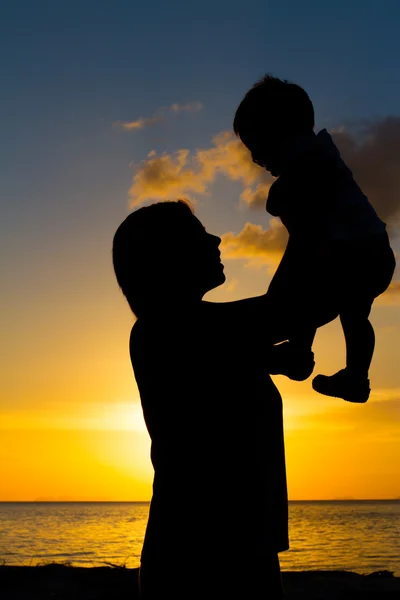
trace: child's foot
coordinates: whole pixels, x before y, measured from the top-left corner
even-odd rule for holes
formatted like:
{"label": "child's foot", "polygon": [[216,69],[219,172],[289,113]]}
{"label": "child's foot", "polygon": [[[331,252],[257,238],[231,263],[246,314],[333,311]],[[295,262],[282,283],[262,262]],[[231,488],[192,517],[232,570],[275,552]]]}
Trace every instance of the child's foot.
{"label": "child's foot", "polygon": [[364,377],[358,377],[350,374],[346,368],[331,376],[317,375],[312,382],[312,386],[314,390],[322,394],[329,396],[341,398],[347,401],[355,403],[364,403],[368,400],[370,392],[370,383],[368,378]]}
{"label": "child's foot", "polygon": [[314,358],[314,353],[309,349],[301,348],[288,341],[273,346],[273,350],[271,355],[269,373],[272,374],[281,374],[286,376],[293,380],[300,381],[306,380],[312,373],[315,365]]}

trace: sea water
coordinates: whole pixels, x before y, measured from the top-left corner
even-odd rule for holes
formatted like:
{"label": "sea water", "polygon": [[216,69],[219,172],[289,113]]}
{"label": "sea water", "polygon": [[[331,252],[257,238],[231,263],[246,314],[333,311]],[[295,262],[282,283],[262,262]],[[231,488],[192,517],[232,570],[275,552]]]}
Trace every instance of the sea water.
{"label": "sea water", "polygon": [[[125,565],[130,568],[139,566],[149,507],[148,503],[82,502],[51,502],[13,503],[0,503],[0,563],[14,565],[33,565],[49,562],[69,562],[76,566],[92,567],[106,564]],[[400,577],[400,501],[305,501],[289,503],[290,550],[279,554],[282,570],[292,571],[303,570],[346,570],[365,573],[388,569]],[[245,515],[241,514],[237,523],[231,526],[242,527]]]}

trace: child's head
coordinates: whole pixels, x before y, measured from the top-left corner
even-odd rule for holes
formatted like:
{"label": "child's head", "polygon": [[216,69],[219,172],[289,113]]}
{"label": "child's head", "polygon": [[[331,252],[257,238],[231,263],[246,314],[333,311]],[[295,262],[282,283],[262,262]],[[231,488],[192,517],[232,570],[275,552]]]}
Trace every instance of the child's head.
{"label": "child's head", "polygon": [[251,152],[254,162],[264,167],[274,175],[279,175],[282,159],[282,150],[287,142],[292,138],[313,133],[314,125],[314,110],[313,105],[308,95],[302,87],[288,81],[267,75],[260,80],[247,92],[236,111],[233,124],[233,129],[236,134]]}
{"label": "child's head", "polygon": [[179,201],[158,202],[133,211],[118,227],[113,240],[113,263],[117,280],[134,314],[139,317],[145,313],[167,306],[181,306],[186,302],[199,300],[208,291],[222,284],[225,280],[219,250],[220,238],[207,232],[201,223],[194,215],[187,201]]}

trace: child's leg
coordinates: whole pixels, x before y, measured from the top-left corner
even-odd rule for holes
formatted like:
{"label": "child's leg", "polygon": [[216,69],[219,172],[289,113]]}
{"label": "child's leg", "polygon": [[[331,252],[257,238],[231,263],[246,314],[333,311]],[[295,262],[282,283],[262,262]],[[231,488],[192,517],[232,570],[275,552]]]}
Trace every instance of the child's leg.
{"label": "child's leg", "polygon": [[372,302],[364,301],[357,304],[353,303],[349,304],[340,311],[340,318],[345,338],[346,346],[346,369],[352,376],[368,378],[368,373],[373,355],[375,344],[375,337],[374,330],[368,318],[371,310]]}
{"label": "child's leg", "polygon": [[320,276],[316,277],[315,273],[323,273],[326,267],[312,244],[304,244],[290,237],[285,252],[269,286],[267,293],[269,312],[271,316],[272,337],[276,343],[288,340],[298,349],[311,350],[317,328],[333,320],[338,316],[338,312],[334,306],[329,304],[331,294],[330,289],[326,289],[326,283],[324,278]]}
{"label": "child's leg", "polygon": [[321,394],[341,398],[350,402],[361,403],[367,402],[370,392],[368,373],[374,351],[375,337],[373,328],[368,318],[373,302],[364,298],[358,301],[353,297],[350,302],[346,302],[340,311],[340,316],[346,343],[346,368],[331,376],[317,375],[314,379],[312,384],[314,389]]}
{"label": "child's leg", "polygon": [[367,401],[370,391],[368,373],[374,351],[375,341],[374,329],[368,319],[373,300],[388,288],[395,268],[395,259],[386,233],[378,236],[370,236],[360,239],[355,239],[338,245],[334,268],[334,272],[339,302],[339,311],[346,343],[346,368],[331,376],[317,375],[313,381],[313,388],[324,395],[339,397],[351,402],[363,403]]}

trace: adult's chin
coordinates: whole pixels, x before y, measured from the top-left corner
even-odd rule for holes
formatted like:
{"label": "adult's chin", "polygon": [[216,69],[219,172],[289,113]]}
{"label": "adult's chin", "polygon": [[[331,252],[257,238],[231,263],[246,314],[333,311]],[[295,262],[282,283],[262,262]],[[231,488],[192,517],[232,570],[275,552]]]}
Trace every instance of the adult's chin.
{"label": "adult's chin", "polygon": [[218,287],[224,283],[225,283],[226,279],[226,277],[222,269],[223,269],[223,264],[221,270],[218,274],[217,272],[212,283],[210,286],[208,291],[210,291]]}
{"label": "adult's chin", "polygon": [[221,285],[226,281],[226,276],[222,269],[221,271],[218,275],[217,280],[215,287],[217,287]]}

